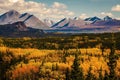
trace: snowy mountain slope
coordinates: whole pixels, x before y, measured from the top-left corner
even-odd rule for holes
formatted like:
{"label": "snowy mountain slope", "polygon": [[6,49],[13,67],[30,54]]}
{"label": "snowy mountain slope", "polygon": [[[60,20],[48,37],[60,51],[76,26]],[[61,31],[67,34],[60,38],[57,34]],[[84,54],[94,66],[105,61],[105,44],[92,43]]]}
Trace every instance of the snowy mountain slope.
{"label": "snowy mountain slope", "polygon": [[41,29],[48,29],[49,27],[44,23],[36,17],[34,15],[30,15],[29,13],[20,14],[20,13],[14,10],[11,10],[7,12],[0,16],[0,24],[2,25],[7,24],[11,24],[15,22],[21,21],[25,22],[26,26],[29,27]]}

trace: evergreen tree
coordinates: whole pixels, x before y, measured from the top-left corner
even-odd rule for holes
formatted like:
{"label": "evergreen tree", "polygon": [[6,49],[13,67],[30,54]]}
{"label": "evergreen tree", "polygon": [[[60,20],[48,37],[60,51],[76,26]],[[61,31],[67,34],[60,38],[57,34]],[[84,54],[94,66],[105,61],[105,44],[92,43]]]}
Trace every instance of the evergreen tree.
{"label": "evergreen tree", "polygon": [[88,73],[86,79],[87,80],[94,80],[94,75],[91,73],[92,69],[91,64],[88,71]]}
{"label": "evergreen tree", "polygon": [[105,49],[104,42],[105,41],[101,41],[101,43],[100,48],[102,52],[102,56],[105,55],[103,54]]}
{"label": "evergreen tree", "polygon": [[63,54],[62,58],[62,62],[66,63],[66,57],[69,55],[67,50],[63,50],[63,52],[62,56]]}
{"label": "evergreen tree", "polygon": [[75,54],[75,58],[72,66],[71,75],[71,79],[74,80],[84,80],[82,68],[80,68],[80,64],[78,56],[78,54]]}
{"label": "evergreen tree", "polygon": [[52,64],[52,71],[56,70],[56,68],[55,64]]}
{"label": "evergreen tree", "polygon": [[59,70],[59,67],[57,63],[56,64],[56,71]]}
{"label": "evergreen tree", "polygon": [[65,74],[66,78],[65,80],[71,80],[71,76],[69,68],[67,67]]}
{"label": "evergreen tree", "polygon": [[86,50],[86,55],[88,52],[87,53],[88,44],[88,39],[89,41],[88,36],[84,36],[84,42]]}
{"label": "evergreen tree", "polygon": [[111,44],[110,49],[111,50],[109,56],[109,60],[108,64],[110,72],[109,76],[110,80],[117,80],[115,79],[116,75],[115,70],[117,62],[116,63],[117,57],[115,53],[115,41],[114,34],[112,34]]}
{"label": "evergreen tree", "polygon": [[102,69],[102,65],[99,71],[99,80],[103,80]]}
{"label": "evergreen tree", "polygon": [[109,76],[106,70],[105,73],[104,80],[109,80]]}

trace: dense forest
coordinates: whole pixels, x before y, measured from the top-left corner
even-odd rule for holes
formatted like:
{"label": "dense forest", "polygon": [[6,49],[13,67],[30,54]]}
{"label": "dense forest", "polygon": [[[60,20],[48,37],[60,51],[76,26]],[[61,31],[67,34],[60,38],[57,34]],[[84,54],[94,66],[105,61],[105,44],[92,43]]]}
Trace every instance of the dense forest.
{"label": "dense forest", "polygon": [[[30,48],[45,49],[69,49],[84,48],[88,47],[91,48],[96,47],[100,44],[102,43],[103,44],[105,48],[109,48],[111,46],[110,43],[111,33],[104,33],[98,34],[94,34],[90,33],[92,34],[78,34],[74,35],[74,34],[69,35],[71,34],[66,35],[62,34],[57,35],[57,34],[52,35],[52,36],[48,34],[47,36],[47,33],[44,37],[34,38],[27,37],[19,38],[1,38],[1,43],[8,47],[21,48]],[[115,33],[114,36],[115,36],[116,46],[117,49],[120,49],[120,35],[119,37],[120,33]]]}
{"label": "dense forest", "polygon": [[33,38],[28,37],[18,38],[0,38],[0,80],[120,80],[120,46],[119,48],[120,42],[120,38],[119,33],[105,33],[103,34],[72,34],[67,36],[61,35],[57,36],[53,35],[46,35],[45,37]]}

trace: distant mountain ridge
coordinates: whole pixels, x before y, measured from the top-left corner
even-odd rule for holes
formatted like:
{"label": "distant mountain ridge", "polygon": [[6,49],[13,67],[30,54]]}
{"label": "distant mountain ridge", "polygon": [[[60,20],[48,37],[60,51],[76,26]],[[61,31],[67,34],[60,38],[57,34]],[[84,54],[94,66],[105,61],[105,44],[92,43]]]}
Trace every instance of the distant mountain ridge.
{"label": "distant mountain ridge", "polygon": [[84,33],[84,31],[87,32],[94,32],[92,33],[97,32],[101,32],[99,31],[104,32],[119,31],[120,31],[120,20],[114,19],[110,18],[112,17],[106,16],[102,19],[95,16],[95,17],[86,18],[85,20],[82,20],[76,17],[72,19],[68,18],[70,19],[65,18],[61,20],[52,26],[51,28],[55,30],[56,31],[63,31],[61,32],[66,31],[71,31],[69,32],[74,31],[79,31]]}
{"label": "distant mountain ridge", "polygon": [[95,26],[120,26],[120,20],[112,19],[105,20],[107,19],[103,20],[97,21],[92,25]]}
{"label": "distant mountain ridge", "polygon": [[14,10],[11,10],[7,12],[0,16],[0,23],[1,25],[6,24],[11,24],[15,22],[22,21],[26,24],[26,26],[39,29],[48,29],[49,28],[48,25],[47,25],[36,17],[35,16],[28,13],[21,14],[18,12]]}

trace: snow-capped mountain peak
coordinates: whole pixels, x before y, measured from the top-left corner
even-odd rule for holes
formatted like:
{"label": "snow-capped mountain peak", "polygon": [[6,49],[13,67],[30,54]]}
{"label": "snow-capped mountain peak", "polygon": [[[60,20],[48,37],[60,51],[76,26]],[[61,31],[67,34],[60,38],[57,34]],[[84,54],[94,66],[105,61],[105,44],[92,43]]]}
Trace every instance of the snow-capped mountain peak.
{"label": "snow-capped mountain peak", "polygon": [[67,18],[69,19],[65,18],[63,19],[58,22],[51,27],[53,28],[69,28],[82,27],[80,26],[85,27],[82,25],[85,25],[85,21],[80,19],[76,17],[77,18]]}
{"label": "snow-capped mountain peak", "polygon": [[55,22],[49,19],[44,19],[43,22],[50,27],[53,25],[54,25]]}
{"label": "snow-capped mountain peak", "polygon": [[6,13],[7,15],[8,13],[8,16],[20,15],[20,13],[15,10],[11,10]]}
{"label": "snow-capped mountain peak", "polygon": [[81,18],[75,17],[74,16],[74,20],[79,20]]}
{"label": "snow-capped mountain peak", "polygon": [[94,21],[92,22],[100,20],[102,20],[96,16],[92,17],[90,17],[85,19],[85,21]]}
{"label": "snow-capped mountain peak", "polygon": [[28,13],[21,14],[18,12],[14,10],[11,10],[7,12],[0,16],[0,24],[2,25],[7,24],[11,24],[17,22],[22,21],[27,25],[25,26],[35,28],[42,29],[47,29],[48,27],[48,26],[36,17],[35,16]]}
{"label": "snow-capped mountain peak", "polygon": [[106,20],[112,20],[112,18],[108,16],[106,16],[103,18],[106,22]]}
{"label": "snow-capped mountain peak", "polygon": [[11,10],[7,12],[0,16],[0,24],[10,24],[14,22],[18,22],[16,21],[18,20],[20,15],[22,15],[20,13],[14,10]]}

